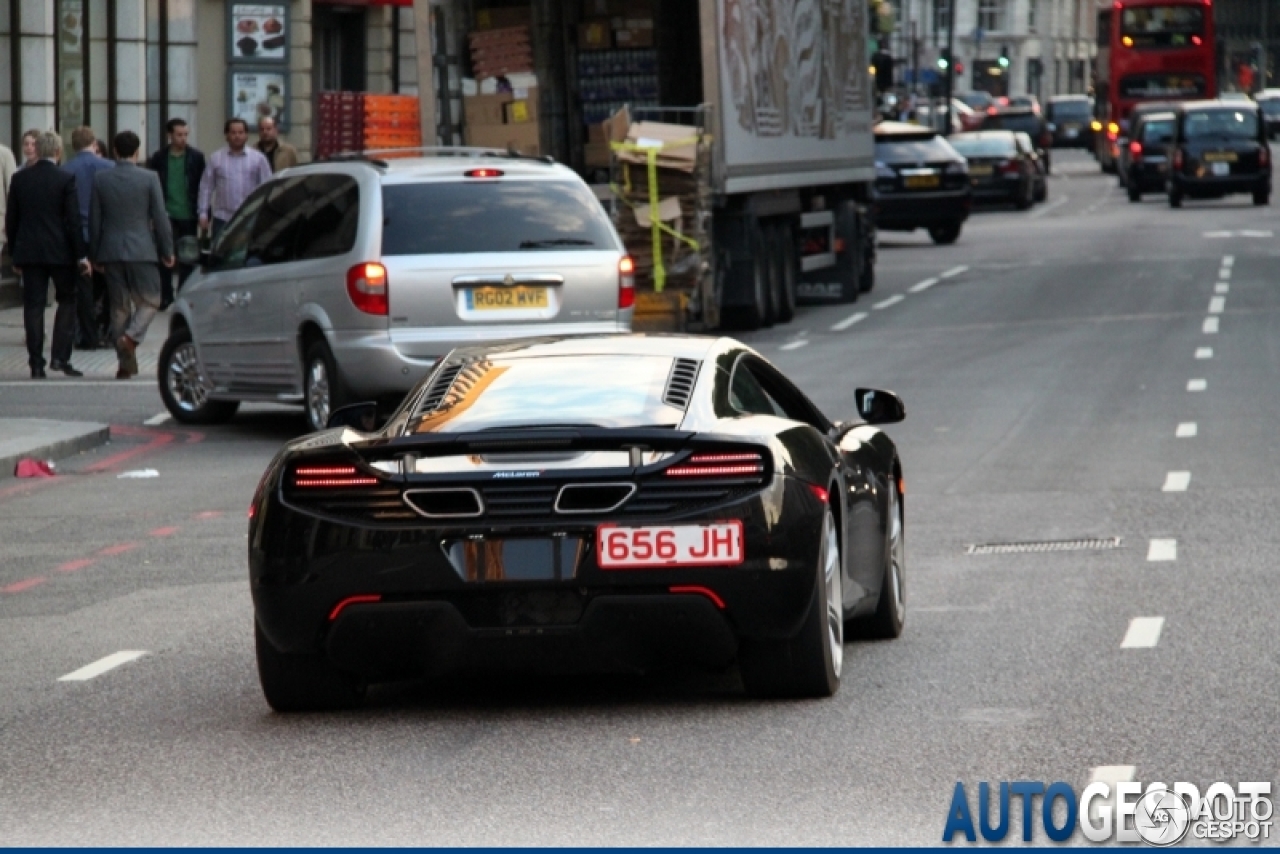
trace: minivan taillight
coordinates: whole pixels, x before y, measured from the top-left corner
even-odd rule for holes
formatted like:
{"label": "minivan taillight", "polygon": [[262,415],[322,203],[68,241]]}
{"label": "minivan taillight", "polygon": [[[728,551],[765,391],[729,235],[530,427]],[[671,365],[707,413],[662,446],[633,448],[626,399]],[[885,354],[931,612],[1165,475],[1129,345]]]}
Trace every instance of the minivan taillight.
{"label": "minivan taillight", "polygon": [[619,260],[618,268],[619,276],[618,309],[624,309],[632,308],[635,304],[635,262],[630,256],[626,256]]}
{"label": "minivan taillight", "polygon": [[1269,149],[1265,147],[1259,148],[1258,161],[1260,166],[1265,167],[1269,165]]}
{"label": "minivan taillight", "polygon": [[353,305],[362,312],[375,315],[389,315],[388,280],[386,268],[381,263],[361,263],[350,268],[347,273],[347,290]]}

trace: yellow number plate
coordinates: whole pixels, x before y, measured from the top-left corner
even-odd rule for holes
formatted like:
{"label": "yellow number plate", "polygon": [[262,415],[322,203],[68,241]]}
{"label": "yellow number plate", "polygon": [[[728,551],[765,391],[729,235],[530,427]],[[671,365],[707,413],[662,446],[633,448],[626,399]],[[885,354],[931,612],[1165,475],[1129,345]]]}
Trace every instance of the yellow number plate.
{"label": "yellow number plate", "polygon": [[1202,158],[1207,162],[1237,162],[1239,156],[1234,152],[1206,152]]}
{"label": "yellow number plate", "polygon": [[992,174],[993,168],[988,165],[971,165],[969,169],[969,174],[972,176],[986,176]]}
{"label": "yellow number plate", "polygon": [[940,185],[940,177],[937,175],[926,175],[922,176],[909,176],[904,178],[905,187],[909,189],[922,189],[935,188]]}
{"label": "yellow number plate", "polygon": [[549,307],[548,289],[529,287],[495,287],[467,290],[467,308],[473,310],[542,309]]}

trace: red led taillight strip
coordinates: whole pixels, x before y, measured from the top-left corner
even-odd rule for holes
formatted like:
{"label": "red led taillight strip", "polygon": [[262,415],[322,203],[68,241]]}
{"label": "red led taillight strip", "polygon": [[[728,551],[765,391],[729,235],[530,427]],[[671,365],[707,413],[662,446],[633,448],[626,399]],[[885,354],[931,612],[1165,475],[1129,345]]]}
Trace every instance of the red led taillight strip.
{"label": "red led taillight strip", "polygon": [[369,603],[376,603],[380,602],[382,598],[380,594],[366,594],[347,597],[336,604],[329,614],[329,621],[334,621],[346,607],[354,604]]}
{"label": "red led taillight strip", "polygon": [[668,590],[673,594],[692,594],[704,596],[712,602],[719,610],[726,610],[726,604],[722,598],[711,589],[703,586],[693,585],[673,585]]}
{"label": "red led taillight strip", "polygon": [[378,484],[378,479],[362,474],[353,466],[299,466],[294,471],[294,486],[298,488],[335,488],[373,486]]}
{"label": "red led taillight strip", "polygon": [[666,468],[665,475],[672,477],[715,477],[753,475],[762,474],[764,469],[763,460],[759,454],[751,453],[721,453],[719,454],[694,454],[683,464]]}

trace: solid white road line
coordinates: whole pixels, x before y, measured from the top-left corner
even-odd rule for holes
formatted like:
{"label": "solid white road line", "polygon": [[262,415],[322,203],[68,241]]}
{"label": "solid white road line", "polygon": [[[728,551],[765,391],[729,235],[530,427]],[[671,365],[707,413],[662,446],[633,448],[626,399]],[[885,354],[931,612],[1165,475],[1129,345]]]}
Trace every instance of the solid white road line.
{"label": "solid white road line", "polygon": [[805,346],[810,342],[806,339],[797,339],[781,346],[779,349],[783,351],[797,350]]}
{"label": "solid white road line", "polygon": [[1235,261],[1234,256],[1230,255],[1225,255],[1221,263],[1221,266],[1226,267],[1232,267]]}
{"label": "solid white road line", "polygon": [[1131,620],[1127,631],[1121,644],[1121,649],[1152,648],[1157,645],[1165,621],[1163,617],[1139,617]]}
{"label": "solid white road line", "polygon": [[1208,347],[1196,348],[1195,354],[1195,358],[1199,360],[1212,359],[1213,357],[1213,349]]}
{"label": "solid white road line", "polygon": [[1189,438],[1198,436],[1198,427],[1196,422],[1184,422],[1177,425],[1175,433],[1175,438]]}
{"label": "solid white road line", "polygon": [[1203,379],[1190,379],[1187,384],[1187,392],[1201,392],[1206,390],[1207,386],[1207,381]]}
{"label": "solid white road line", "polygon": [[1229,293],[1229,284],[1225,282],[1219,282],[1215,284],[1214,292],[1218,294],[1225,294]]}
{"label": "solid white road line", "polygon": [[909,288],[909,292],[914,293],[921,293],[939,282],[939,278],[929,278]]}
{"label": "solid white road line", "polygon": [[1188,488],[1191,478],[1191,473],[1187,471],[1172,471],[1167,473],[1165,482],[1162,487],[1162,492],[1185,492]]}
{"label": "solid white road line", "polygon": [[1219,332],[1219,317],[1206,317],[1202,327],[1202,332],[1205,334],[1215,334]]}
{"label": "solid white road line", "polygon": [[1175,561],[1177,557],[1177,543],[1176,539],[1151,539],[1149,542],[1149,548],[1147,558],[1147,562],[1158,562]]}
{"label": "solid white road line", "polygon": [[170,420],[171,417],[169,413],[165,412],[153,416],[147,419],[142,423],[146,426],[158,426],[163,424]]}
{"label": "solid white road line", "polygon": [[961,265],[946,271],[940,274],[940,278],[947,279],[961,274],[968,271],[969,267],[967,266]]}
{"label": "solid white road line", "polygon": [[832,325],[831,330],[838,332],[844,331],[868,317],[868,313],[860,312],[852,315]]}
{"label": "solid white road line", "polygon": [[118,667],[136,660],[147,654],[147,651],[120,651],[112,654],[63,676],[59,677],[58,681],[87,681]]}
{"label": "solid white road line", "polygon": [[1208,308],[1208,312],[1211,314],[1221,314],[1225,309],[1225,297],[1221,296],[1215,296],[1211,298]]}
{"label": "solid white road line", "polygon": [[897,294],[871,306],[875,310],[880,310],[888,308],[904,300],[906,298],[901,294]]}

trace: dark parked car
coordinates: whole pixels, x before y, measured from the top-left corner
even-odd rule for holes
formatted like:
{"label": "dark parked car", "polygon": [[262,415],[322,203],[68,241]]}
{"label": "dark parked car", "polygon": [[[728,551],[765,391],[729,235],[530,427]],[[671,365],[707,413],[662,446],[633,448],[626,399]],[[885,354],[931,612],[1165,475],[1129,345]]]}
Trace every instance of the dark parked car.
{"label": "dark parked car", "polygon": [[1013,131],[978,131],[953,136],[949,142],[968,162],[970,184],[975,200],[1000,200],[1013,202],[1020,211],[1029,208],[1034,202],[1037,169],[1033,151],[1024,146]]}
{"label": "dark parked car", "polygon": [[1133,107],[1127,117],[1121,121],[1112,148],[1112,171],[1117,177],[1117,185],[1123,188],[1127,187],[1124,159],[1129,151],[1132,131],[1145,116],[1160,113],[1176,112],[1182,106],[1182,102],[1174,101],[1153,101],[1139,104]]}
{"label": "dark parked car", "polygon": [[996,104],[995,98],[989,93],[981,90],[975,90],[970,92],[959,94],[954,96],[971,109],[981,113],[995,108]]}
{"label": "dark parked car", "polygon": [[1251,193],[1255,205],[1269,205],[1272,174],[1271,153],[1261,112],[1256,104],[1231,101],[1205,101],[1184,105],[1177,114],[1168,185],[1168,196],[1171,207],[1180,207],[1184,198],[1216,198],[1235,193]]}
{"label": "dark parked car", "polygon": [[971,209],[972,197],[966,160],[942,137],[930,130],[914,125],[883,121],[875,127],[876,177],[876,228],[891,231],[909,231],[925,227],[936,244],[955,243]]}
{"label": "dark parked car", "polygon": [[1257,94],[1255,98],[1261,109],[1266,123],[1268,138],[1273,140],[1280,136],[1280,89],[1267,89]]}
{"label": "dark parked car", "polygon": [[1143,192],[1164,192],[1168,178],[1168,150],[1172,143],[1175,129],[1176,115],[1170,112],[1145,113],[1133,125],[1131,138],[1122,153],[1119,162],[1119,173],[1122,177],[1131,202],[1140,202]]}
{"label": "dark parked car", "polygon": [[1020,147],[1024,150],[1032,152],[1032,159],[1035,166],[1035,176],[1033,182],[1033,201],[1038,202],[1043,202],[1047,200],[1048,192],[1048,175],[1046,163],[1040,159],[1030,138],[1027,134],[1020,132],[1016,134]]}
{"label": "dark parked car", "polygon": [[1008,130],[1028,134],[1034,143],[1037,155],[1042,159],[1046,172],[1051,172],[1051,162],[1049,150],[1052,144],[1054,128],[1039,112],[1024,108],[1007,108],[987,115],[983,121],[981,130]]}
{"label": "dark parked car", "polygon": [[712,337],[619,335],[535,339],[456,349],[437,364],[379,431],[370,427],[371,403],[334,412],[329,430],[292,441],[270,463],[250,506],[248,553],[259,676],[267,702],[280,712],[358,705],[367,683],[470,669],[638,672],[674,663],[723,670],[736,662],[747,692],[755,696],[830,697],[841,684],[846,624],[869,637],[896,638],[905,622],[903,474],[896,446],[877,426],[903,420],[904,405],[892,392],[850,388],[858,412],[834,423],[776,368],[740,342]]}
{"label": "dark parked car", "polygon": [[1093,109],[1093,103],[1087,95],[1060,95],[1048,98],[1045,114],[1047,122],[1053,125],[1052,146],[1058,148],[1074,147],[1091,148],[1093,144],[1091,124]]}

